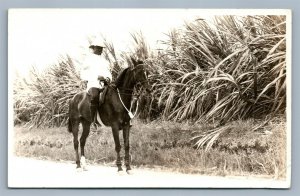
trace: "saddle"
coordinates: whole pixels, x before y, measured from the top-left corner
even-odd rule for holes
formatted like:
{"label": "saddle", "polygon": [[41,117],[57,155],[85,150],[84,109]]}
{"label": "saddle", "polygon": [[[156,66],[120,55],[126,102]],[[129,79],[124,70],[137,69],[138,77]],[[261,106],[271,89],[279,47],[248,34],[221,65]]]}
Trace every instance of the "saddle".
{"label": "saddle", "polygon": [[108,90],[109,86],[114,86],[114,84],[109,81],[111,80],[102,79],[104,80],[99,80],[104,82],[104,86],[103,91],[100,92],[99,99],[99,106],[100,106],[104,103],[106,94],[107,92],[107,88]]}
{"label": "saddle", "polygon": [[99,106],[100,106],[104,103],[106,94],[107,93],[108,85],[105,85],[103,90],[104,91],[100,92],[99,99]]}

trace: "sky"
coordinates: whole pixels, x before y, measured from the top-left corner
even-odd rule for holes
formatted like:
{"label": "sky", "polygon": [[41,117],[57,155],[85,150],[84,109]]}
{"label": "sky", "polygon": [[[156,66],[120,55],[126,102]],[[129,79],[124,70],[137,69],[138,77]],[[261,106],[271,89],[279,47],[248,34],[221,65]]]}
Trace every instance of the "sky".
{"label": "sky", "polygon": [[162,40],[167,39],[166,33],[170,32],[171,29],[182,26],[184,22],[193,20],[202,14],[197,10],[193,10],[183,9],[179,10],[153,9],[54,9],[13,9],[9,11],[9,31],[8,35],[9,49],[9,66],[13,66],[20,74],[26,74],[32,65],[38,68],[44,68],[57,62],[60,56],[67,54],[76,59],[81,59],[88,50],[88,37],[99,37],[103,36],[114,44],[116,51],[122,51],[127,50],[133,40],[132,39],[130,33],[139,32],[141,31],[152,49],[157,49],[157,40]]}
{"label": "sky", "polygon": [[287,10],[231,10],[175,9],[10,9],[8,17],[8,61],[9,67],[12,67],[14,72],[18,72],[22,75],[26,75],[32,66],[42,69],[50,65],[57,63],[61,56],[69,55],[76,60],[83,60],[84,54],[88,54],[88,38],[102,35],[109,41],[113,43],[117,52],[126,51],[133,41],[130,34],[136,32],[142,32],[152,50],[158,48],[157,40],[163,40],[167,39],[166,33],[170,32],[173,28],[181,28],[185,21],[192,21],[199,18],[206,19],[210,23],[214,15],[218,15],[233,14],[238,15],[261,14],[275,14],[285,13]]}

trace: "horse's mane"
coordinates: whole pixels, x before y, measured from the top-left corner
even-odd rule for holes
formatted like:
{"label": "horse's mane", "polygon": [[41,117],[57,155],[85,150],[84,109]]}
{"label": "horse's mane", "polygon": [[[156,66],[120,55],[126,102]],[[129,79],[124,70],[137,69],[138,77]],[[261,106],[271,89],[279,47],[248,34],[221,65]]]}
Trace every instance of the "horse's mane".
{"label": "horse's mane", "polygon": [[115,81],[116,88],[117,87],[119,87],[124,81],[125,76],[127,72],[129,69],[130,68],[125,68],[118,76]]}

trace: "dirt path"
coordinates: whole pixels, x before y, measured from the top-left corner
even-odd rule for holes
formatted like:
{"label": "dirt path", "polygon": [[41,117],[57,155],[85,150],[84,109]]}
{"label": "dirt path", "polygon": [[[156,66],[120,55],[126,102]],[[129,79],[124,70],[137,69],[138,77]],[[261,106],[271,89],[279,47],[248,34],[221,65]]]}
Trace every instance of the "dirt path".
{"label": "dirt path", "polygon": [[8,176],[8,183],[9,187],[90,187],[161,187],[233,187],[287,187],[287,182],[269,179],[238,177],[221,177],[197,175],[192,175],[168,172],[154,171],[147,169],[135,169],[132,175],[125,174],[121,175],[118,174],[115,167],[95,166],[89,164],[88,171],[78,172],[74,169],[76,164],[38,160],[27,158],[15,157],[11,157],[9,161]]}

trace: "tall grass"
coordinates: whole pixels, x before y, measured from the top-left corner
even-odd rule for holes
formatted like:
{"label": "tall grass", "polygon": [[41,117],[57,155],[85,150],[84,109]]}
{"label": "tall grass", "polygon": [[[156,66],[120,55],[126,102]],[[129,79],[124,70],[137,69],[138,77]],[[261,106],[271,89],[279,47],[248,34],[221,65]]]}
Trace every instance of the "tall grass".
{"label": "tall grass", "polygon": [[[116,52],[113,44],[106,41],[105,57],[109,60],[112,67],[113,79],[126,66],[131,66],[131,57],[142,60],[150,72],[149,79],[152,86],[152,94],[141,97],[143,106],[140,117],[149,119],[158,118],[180,121],[190,120],[198,122],[219,122],[223,124],[229,121],[251,117],[260,118],[274,114],[284,114],[286,103],[286,29],[285,16],[216,16],[213,22],[198,19],[187,23],[180,29],[170,31],[168,40],[164,40],[165,49],[159,50],[151,50],[142,33],[132,33],[132,39],[133,43],[130,51]],[[79,76],[70,58],[65,58],[58,64],[53,66],[44,73],[38,73],[33,69],[31,81],[17,80],[14,87],[15,111],[17,121],[29,120],[32,125],[38,126],[43,124],[49,126],[65,125],[67,117],[67,100],[77,92],[81,90]]]}
{"label": "tall grass", "polygon": [[286,45],[285,16],[249,16],[245,17],[229,16],[223,16],[215,18],[215,22],[211,24],[204,20],[196,20],[190,23],[186,23],[183,29],[173,31],[169,34],[170,40],[166,43],[167,49],[158,55],[154,62],[159,63],[160,69],[152,68],[153,82],[153,89],[156,96],[154,101],[161,112],[163,118],[169,120],[176,120],[180,121],[190,119],[197,121],[205,120],[212,122],[216,120],[223,122],[251,117],[261,117],[274,113],[285,113],[286,95],[285,91],[286,85]]}
{"label": "tall grass", "polygon": [[84,88],[84,86],[81,82],[79,74],[76,70],[70,57],[61,58],[59,63],[49,67],[45,72],[41,72],[34,68],[32,68],[29,79],[17,80],[14,86],[14,105],[15,123],[25,121],[26,125],[33,127],[45,126],[52,127],[65,125],[68,118],[68,103],[69,99]]}

